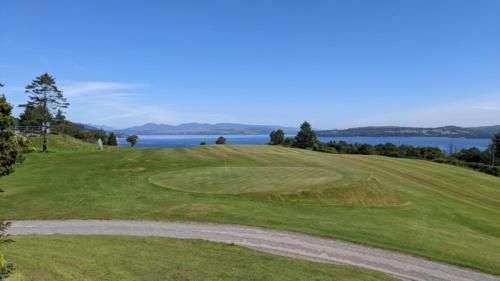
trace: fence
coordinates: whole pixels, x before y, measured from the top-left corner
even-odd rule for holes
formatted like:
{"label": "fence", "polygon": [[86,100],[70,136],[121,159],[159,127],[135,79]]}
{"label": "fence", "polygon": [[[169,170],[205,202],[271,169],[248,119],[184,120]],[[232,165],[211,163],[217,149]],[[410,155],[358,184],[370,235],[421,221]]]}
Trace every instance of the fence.
{"label": "fence", "polygon": [[42,134],[42,126],[15,126],[14,131],[17,134],[25,136],[37,136]]}

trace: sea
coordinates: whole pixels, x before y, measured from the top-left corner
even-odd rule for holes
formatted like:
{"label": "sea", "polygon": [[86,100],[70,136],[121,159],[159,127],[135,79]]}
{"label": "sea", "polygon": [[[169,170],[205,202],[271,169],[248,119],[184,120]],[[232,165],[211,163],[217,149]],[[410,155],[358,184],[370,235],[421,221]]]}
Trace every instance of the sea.
{"label": "sea", "polygon": [[[486,149],[491,142],[490,139],[449,138],[446,137],[319,137],[318,139],[323,142],[327,142],[332,140],[337,141],[345,141],[349,143],[365,143],[373,145],[387,143],[392,143],[396,145],[405,145],[433,147],[437,147],[448,153],[450,148],[454,151],[472,147],[476,147],[482,150]],[[209,144],[214,144],[216,140],[220,135],[140,135],[136,147],[165,148],[177,148],[198,146],[202,142]],[[227,144],[244,144],[263,145],[268,143],[269,139],[269,135],[224,135]],[[118,146],[129,146],[124,138],[118,138]]]}

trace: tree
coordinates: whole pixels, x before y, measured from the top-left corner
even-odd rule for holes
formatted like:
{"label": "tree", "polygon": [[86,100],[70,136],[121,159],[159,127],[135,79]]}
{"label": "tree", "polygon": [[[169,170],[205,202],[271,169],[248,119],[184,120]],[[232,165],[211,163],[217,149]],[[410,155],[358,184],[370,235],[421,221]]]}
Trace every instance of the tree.
{"label": "tree", "polygon": [[368,155],[373,154],[373,152],[374,150],[372,145],[368,144],[362,144],[358,147],[357,148],[357,153],[359,154]]}
{"label": "tree", "polygon": [[[36,107],[35,105],[28,103],[29,104],[21,105],[21,107],[24,107],[24,112],[20,114],[19,118],[20,120],[19,124],[22,126],[31,127],[40,127],[41,125],[44,121],[44,116],[48,116],[51,117],[51,115],[45,113],[43,108],[39,107],[40,106]],[[51,122],[53,118],[50,118],[49,122]]]}
{"label": "tree", "polygon": [[226,139],[222,136],[220,136],[216,141],[215,143],[218,144],[224,144],[226,143]]}
{"label": "tree", "polygon": [[131,135],[127,137],[126,140],[126,141],[130,143],[131,147],[134,147],[136,145],[137,141],[140,138],[136,135]]}
{"label": "tree", "polygon": [[275,131],[273,130],[270,134],[270,140],[269,144],[274,145],[278,145],[283,144],[283,143],[285,139],[285,134],[283,130],[279,129]]}
{"label": "tree", "polygon": [[42,122],[43,148],[43,152],[48,151],[48,142],[47,135],[50,121],[53,117],[52,113],[64,108],[66,108],[70,105],[64,97],[62,92],[56,85],[55,78],[46,73],[35,78],[30,84],[25,87],[26,93],[30,94],[28,103],[22,106],[32,106],[36,108],[39,107],[42,111]]}
{"label": "tree", "polygon": [[0,177],[8,175],[14,171],[13,166],[14,164],[23,160],[22,151],[22,147],[19,143],[18,137],[14,134],[12,130],[14,123],[14,119],[11,114],[12,110],[12,106],[7,102],[5,96],[1,95],[0,98]]}
{"label": "tree", "polygon": [[87,131],[86,134],[86,141],[89,142],[94,142],[101,138],[102,143],[104,144],[108,142],[108,137],[107,133],[103,130],[101,129],[97,129],[99,130],[95,130]]}
{"label": "tree", "polygon": [[[12,116],[12,106],[7,101],[3,94],[0,98],[0,177],[8,175],[14,171],[13,166],[16,162],[20,162],[23,160],[22,153],[22,147],[19,145],[17,136],[11,131],[14,124],[14,119]],[[13,270],[13,265],[6,262],[2,253],[0,251],[0,279],[6,278]],[[0,246],[4,244],[12,242],[6,235],[6,229],[11,225],[7,222],[0,221]],[[4,87],[1,83],[0,87]]]}
{"label": "tree", "polygon": [[474,147],[471,148],[465,149],[464,149],[453,155],[451,156],[454,156],[459,160],[467,162],[474,162],[478,163],[482,161],[481,152],[478,148]]}
{"label": "tree", "polygon": [[493,156],[492,157],[493,161],[493,165],[497,164],[495,160],[498,159],[500,159],[500,133],[498,133],[493,137],[492,142],[492,152]]}
{"label": "tree", "polygon": [[66,119],[66,118],[62,110],[60,109],[59,109],[56,114],[54,120],[55,121],[57,125],[62,124]]}
{"label": "tree", "polygon": [[111,132],[108,137],[106,145],[113,146],[117,146],[117,139],[116,135],[112,132]]}
{"label": "tree", "polygon": [[301,130],[296,134],[294,146],[300,148],[311,148],[318,141],[315,133],[312,129],[310,124],[306,121],[305,121],[300,125]]}

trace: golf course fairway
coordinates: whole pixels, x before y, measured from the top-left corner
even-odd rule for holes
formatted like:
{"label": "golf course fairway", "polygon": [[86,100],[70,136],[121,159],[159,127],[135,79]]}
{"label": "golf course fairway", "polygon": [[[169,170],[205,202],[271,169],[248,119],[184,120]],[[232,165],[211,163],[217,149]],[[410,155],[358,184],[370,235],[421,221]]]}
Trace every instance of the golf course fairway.
{"label": "golf course fairway", "polygon": [[[350,241],[398,251],[500,275],[500,178],[463,168],[420,160],[401,159],[377,156],[327,154],[278,146],[256,145],[211,145],[179,149],[106,148],[104,152],[95,151],[94,146],[78,143],[67,145],[64,137],[52,136],[52,152],[28,154],[25,162],[16,166],[16,172],[1,180],[0,207],[1,218],[8,220],[39,219],[129,219],[197,221],[249,225],[288,230]],[[38,238],[43,239],[92,239],[98,243],[99,238]]]}

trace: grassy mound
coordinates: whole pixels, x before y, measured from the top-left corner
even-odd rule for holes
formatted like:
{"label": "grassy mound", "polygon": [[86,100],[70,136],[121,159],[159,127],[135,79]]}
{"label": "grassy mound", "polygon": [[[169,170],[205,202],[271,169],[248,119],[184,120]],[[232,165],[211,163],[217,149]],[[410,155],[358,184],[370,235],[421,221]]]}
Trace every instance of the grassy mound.
{"label": "grassy mound", "polygon": [[[30,154],[24,163],[17,166],[15,173],[1,180],[0,184],[6,192],[0,194],[0,214],[3,219],[56,219],[81,218],[175,220],[186,220],[253,225],[297,231],[368,244],[400,251],[473,268],[500,275],[500,226],[500,178],[462,168],[420,160],[357,155],[337,155],[273,146],[214,146],[185,149],[134,149],[124,148],[108,149],[101,153],[95,150],[66,153]],[[307,180],[289,167],[312,169],[308,173],[320,170],[329,175],[343,175],[332,182],[307,186],[308,192],[299,192],[302,188],[286,178],[296,176],[306,186]],[[149,180],[166,174],[164,181],[168,183],[169,179],[185,184],[179,187],[187,190],[192,183],[197,192],[186,192],[159,186]],[[193,182],[205,178],[204,173],[220,173],[220,168],[225,166],[231,170],[231,177],[227,180],[210,177],[212,181],[222,181],[222,189],[209,181]],[[251,196],[243,189],[264,191],[259,194],[275,193],[281,196],[280,200],[264,196]],[[263,178],[261,184],[245,183],[246,172]],[[272,175],[264,170],[276,168],[279,180],[272,184]],[[231,184],[232,179],[237,179],[237,184]]]}
{"label": "grassy mound", "polygon": [[[49,152],[52,151],[88,151],[97,150],[96,145],[84,142],[83,141],[67,135],[59,134],[61,135],[49,135],[48,139],[49,147]],[[42,137],[33,137],[28,139],[31,141],[33,147],[38,151],[42,151],[42,145],[43,141]]]}
{"label": "grassy mound", "polygon": [[7,281],[40,280],[156,280],[221,280],[301,280],[395,280],[383,274],[348,266],[330,265],[296,260],[258,252],[240,247],[194,240],[181,240],[161,238],[146,238],[115,236],[33,236],[29,237],[16,237],[16,243],[7,247],[7,255],[17,264],[16,274]]}
{"label": "grassy mound", "polygon": [[168,172],[150,177],[151,182],[166,187],[179,190],[194,192],[231,194],[246,193],[292,193],[306,191],[319,191],[325,188],[330,184],[342,177],[342,175],[334,171],[316,168],[300,167],[213,167],[209,168],[194,168]]}

